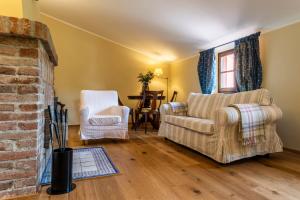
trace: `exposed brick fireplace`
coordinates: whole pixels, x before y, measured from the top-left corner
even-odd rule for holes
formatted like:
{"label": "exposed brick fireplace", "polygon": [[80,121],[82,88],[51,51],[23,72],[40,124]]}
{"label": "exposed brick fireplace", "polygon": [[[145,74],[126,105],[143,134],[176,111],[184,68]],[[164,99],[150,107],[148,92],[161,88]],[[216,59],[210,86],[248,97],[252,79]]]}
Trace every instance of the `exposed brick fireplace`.
{"label": "exposed brick fireplace", "polygon": [[48,104],[52,104],[54,92],[53,87],[53,74],[54,68],[57,64],[57,58],[48,28],[43,24],[25,19],[12,18],[0,16],[0,199],[33,193],[37,192],[40,188],[39,181],[45,165],[46,158],[49,154],[49,150],[44,147],[44,110]]}

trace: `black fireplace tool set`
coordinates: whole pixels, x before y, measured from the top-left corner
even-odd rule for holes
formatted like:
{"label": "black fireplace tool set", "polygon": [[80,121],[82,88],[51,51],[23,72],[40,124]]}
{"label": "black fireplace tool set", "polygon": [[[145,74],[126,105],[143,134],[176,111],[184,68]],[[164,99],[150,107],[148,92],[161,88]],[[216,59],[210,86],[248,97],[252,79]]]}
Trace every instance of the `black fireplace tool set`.
{"label": "black fireplace tool set", "polygon": [[[49,126],[50,130],[50,139],[52,146],[52,164],[51,183],[51,187],[47,188],[47,193],[53,195],[62,194],[70,192],[77,186],[72,182],[72,171],[73,153],[73,149],[66,147],[66,142],[68,134],[68,110],[63,108],[65,106],[58,102],[56,97],[54,100],[54,106],[48,106],[48,110],[50,118],[50,122]],[[54,144],[54,140],[56,141],[57,145]],[[59,148],[55,148],[56,145]]]}

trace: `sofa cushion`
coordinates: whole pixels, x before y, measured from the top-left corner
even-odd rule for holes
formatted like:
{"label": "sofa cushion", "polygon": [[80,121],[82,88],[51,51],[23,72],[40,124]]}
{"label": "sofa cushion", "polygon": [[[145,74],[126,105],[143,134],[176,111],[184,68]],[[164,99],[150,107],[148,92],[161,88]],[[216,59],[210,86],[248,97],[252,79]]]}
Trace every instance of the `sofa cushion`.
{"label": "sofa cushion", "polygon": [[219,103],[218,107],[226,107],[232,104],[254,104],[252,103],[258,104],[262,106],[269,106],[273,103],[273,99],[270,93],[267,89],[260,89],[256,90],[250,91],[236,93],[234,94],[228,94],[230,95],[223,94]]}
{"label": "sofa cushion", "polygon": [[190,93],[189,97],[188,98],[188,116],[198,118],[209,119],[213,119],[217,106],[222,95],[223,94],[217,94],[207,95],[199,93]]}
{"label": "sofa cushion", "polygon": [[88,120],[91,125],[98,126],[106,126],[115,125],[119,123],[121,123],[121,116],[115,115],[93,115],[93,116],[88,119],[90,120]]}
{"label": "sofa cushion", "polygon": [[190,117],[182,116],[166,115],[165,118],[165,122],[170,124],[186,128],[200,133],[209,134],[213,134],[214,132],[214,120],[205,119]]}

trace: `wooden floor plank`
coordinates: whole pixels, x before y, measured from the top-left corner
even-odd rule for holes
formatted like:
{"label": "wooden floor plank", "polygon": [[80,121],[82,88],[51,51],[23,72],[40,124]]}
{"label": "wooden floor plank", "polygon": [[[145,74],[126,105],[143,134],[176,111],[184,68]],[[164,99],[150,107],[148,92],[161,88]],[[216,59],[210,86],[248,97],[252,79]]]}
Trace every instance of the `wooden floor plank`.
{"label": "wooden floor plank", "polygon": [[[106,150],[114,163],[120,171],[119,175],[82,180],[76,181],[77,187],[74,191],[68,194],[55,196],[49,196],[46,192],[47,187],[43,187],[41,193],[35,196],[28,197],[22,199],[49,200],[133,200],[139,199],[146,200],[191,200],[195,199],[204,200],[237,200],[241,199],[250,200],[254,199],[257,200],[293,200],[300,199],[300,157],[298,153],[287,151],[280,153],[271,155],[270,158],[261,157],[257,157],[240,161],[227,165],[220,164],[204,156],[199,153],[159,137],[155,132],[146,135],[141,131],[136,132],[130,132],[130,140],[125,141],[117,140],[101,140],[89,142],[86,147],[103,146]],[[71,126],[69,132],[69,143],[71,147],[79,148],[84,147],[83,143],[79,140],[79,126]]]}

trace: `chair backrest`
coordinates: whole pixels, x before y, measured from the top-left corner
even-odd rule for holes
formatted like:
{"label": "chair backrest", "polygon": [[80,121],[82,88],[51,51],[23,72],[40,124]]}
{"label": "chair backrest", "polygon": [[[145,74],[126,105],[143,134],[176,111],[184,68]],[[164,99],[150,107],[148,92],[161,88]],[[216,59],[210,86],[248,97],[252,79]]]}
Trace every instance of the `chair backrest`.
{"label": "chair backrest", "polygon": [[[162,90],[158,91],[145,91],[143,97],[144,103],[148,97],[150,100],[150,109],[153,111],[157,110],[161,105],[162,101],[163,93],[165,91]],[[159,104],[156,103],[159,102]]]}
{"label": "chair backrest", "polygon": [[120,106],[124,106],[124,105],[119,96],[118,97],[118,105]]}
{"label": "chair backrest", "polygon": [[118,95],[117,91],[108,91],[102,90],[104,91],[96,90],[82,90],[81,93],[81,108],[87,107],[88,106],[90,110],[90,114],[94,114],[102,111],[113,106],[118,106]]}
{"label": "chair backrest", "polygon": [[172,96],[170,102],[175,102],[177,97],[178,93],[177,91],[174,91]]}

